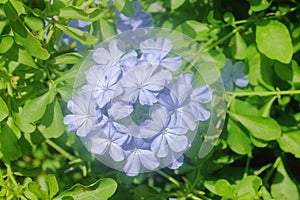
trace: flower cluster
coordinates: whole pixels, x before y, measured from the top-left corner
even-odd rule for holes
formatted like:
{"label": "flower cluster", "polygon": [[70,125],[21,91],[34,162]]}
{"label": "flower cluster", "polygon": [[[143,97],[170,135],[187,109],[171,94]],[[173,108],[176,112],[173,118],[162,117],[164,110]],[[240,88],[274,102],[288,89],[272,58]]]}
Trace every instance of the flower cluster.
{"label": "flower cluster", "polygon": [[64,118],[64,123],[68,126],[68,130],[76,132],[89,147],[91,152],[98,156],[117,164],[113,167],[123,170],[130,176],[134,176],[145,170],[151,171],[166,166],[175,169],[182,165],[183,155],[191,144],[198,122],[207,120],[210,116],[210,112],[202,104],[210,102],[213,97],[210,88],[206,85],[194,88],[194,78],[192,74],[186,73],[174,76],[182,63],[182,58],[178,56],[169,56],[172,46],[172,42],[164,36],[156,39],[148,39],[140,43],[139,49],[126,52],[121,48],[125,45],[121,40],[114,40],[109,43],[108,48],[97,48],[91,56],[95,64],[85,71],[85,83],[79,90],[77,95],[68,102],[68,109],[72,112]]}

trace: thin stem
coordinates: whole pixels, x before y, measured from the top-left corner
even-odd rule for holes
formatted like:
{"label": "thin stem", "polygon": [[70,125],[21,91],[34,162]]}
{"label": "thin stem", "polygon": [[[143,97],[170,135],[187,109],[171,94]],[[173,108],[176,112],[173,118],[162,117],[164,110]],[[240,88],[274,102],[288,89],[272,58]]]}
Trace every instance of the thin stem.
{"label": "thin stem", "polygon": [[55,143],[52,141],[48,139],[47,138],[46,143],[61,154],[69,160],[72,161],[76,159],[77,158],[67,152]]}
{"label": "thin stem", "polygon": [[262,91],[264,92],[260,91],[256,92],[255,91],[249,92],[226,92],[226,95],[231,95],[236,97],[247,96],[264,96],[281,95],[291,95],[300,94],[300,90],[292,90],[290,91]]}
{"label": "thin stem", "polygon": [[267,173],[265,177],[264,176],[263,181],[267,186],[267,183],[273,174],[275,170],[278,166],[281,161],[282,161],[282,157],[280,155],[275,161],[272,167]]}
{"label": "thin stem", "polygon": [[250,167],[251,156],[249,155],[248,154],[247,159],[245,169],[243,177],[244,177],[244,178],[248,176],[249,167]]}
{"label": "thin stem", "polygon": [[156,171],[158,174],[164,177],[169,180],[169,181],[173,183],[178,187],[180,186],[180,183],[175,179],[169,175],[164,172],[160,170]]}
{"label": "thin stem", "polygon": [[5,164],[7,169],[7,175],[9,179],[10,179],[13,184],[16,190],[18,187],[18,183],[16,181],[14,176],[13,175],[13,174],[10,164]]}

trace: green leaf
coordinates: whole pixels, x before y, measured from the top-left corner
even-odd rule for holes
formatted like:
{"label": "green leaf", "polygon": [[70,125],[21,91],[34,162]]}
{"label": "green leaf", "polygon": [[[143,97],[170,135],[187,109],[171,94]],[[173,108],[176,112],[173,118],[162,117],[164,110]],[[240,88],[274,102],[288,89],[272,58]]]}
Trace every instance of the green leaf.
{"label": "green leaf", "polygon": [[100,19],[99,22],[99,29],[101,33],[101,36],[102,40],[105,40],[111,37],[111,36],[116,34],[116,31],[113,24],[107,20],[103,19]]}
{"label": "green leaf", "polygon": [[273,20],[267,20],[257,24],[256,29],[256,40],[257,46],[260,52],[261,52],[268,57],[272,59],[280,61],[280,62],[288,64],[291,61],[293,53],[293,47],[291,38],[288,30],[285,25],[280,22]]}
{"label": "green leaf", "polygon": [[79,60],[83,58],[83,55],[77,52],[73,52],[71,53],[65,53],[61,55],[55,57],[53,61],[54,64],[76,64]]}
{"label": "green leaf", "polygon": [[34,31],[38,31],[42,29],[43,29],[44,25],[43,21],[39,18],[31,16],[26,16],[25,19],[25,21],[24,21],[27,26],[32,30]]}
{"label": "green leaf", "polygon": [[229,118],[227,127],[228,131],[227,141],[230,148],[231,149],[236,153],[242,155],[251,155],[252,147],[250,138],[246,135],[246,133],[232,120],[230,119]]}
{"label": "green leaf", "polygon": [[40,119],[44,114],[48,103],[49,103],[51,92],[47,92],[44,94],[36,98],[28,100],[25,104],[20,114],[20,119],[26,122],[30,122],[28,123],[34,122]]}
{"label": "green leaf", "polygon": [[262,186],[262,181],[260,177],[256,176],[248,176],[244,178],[239,183],[236,188],[236,196],[241,198],[237,198],[239,199],[257,199],[254,197],[256,197],[260,187]]}
{"label": "green leaf", "polygon": [[7,2],[7,0],[0,0],[1,5],[2,4]]}
{"label": "green leaf", "polygon": [[233,24],[235,22],[235,18],[233,14],[230,12],[225,12],[223,17],[225,22],[229,24]]}
{"label": "green leaf", "polygon": [[230,110],[232,112],[237,114],[246,115],[253,115],[257,116],[258,115],[258,111],[256,107],[248,102],[247,101],[243,101],[238,99],[234,99],[231,105]]}
{"label": "green leaf", "polygon": [[12,130],[7,126],[3,126],[1,127],[0,140],[0,150],[3,157],[1,159],[8,161],[10,161],[18,159],[22,154],[20,147],[18,143],[18,139]]}
{"label": "green leaf", "polygon": [[274,119],[270,118],[266,118],[258,116],[244,115],[240,115],[232,113],[230,113],[230,116],[234,118],[234,119],[242,124],[247,129],[248,129],[251,134],[255,137],[259,139],[265,140],[267,141],[274,140],[280,137],[281,133],[281,128],[280,126]]}
{"label": "green leaf", "polygon": [[104,14],[103,10],[98,8],[94,8],[84,9],[78,7],[72,6],[66,6],[68,7],[64,7],[58,10],[59,12],[59,14],[58,15],[63,18],[70,19],[75,19],[82,20],[90,22],[93,22],[99,20]]}
{"label": "green leaf", "polygon": [[20,139],[21,137],[21,132],[20,130],[16,125],[13,118],[9,116],[6,123],[10,129],[14,132],[17,138]]}
{"label": "green leaf", "polygon": [[186,1],[184,0],[170,0],[171,2],[171,9],[173,9],[173,10],[178,8]]}
{"label": "green leaf", "polygon": [[271,109],[274,102],[277,98],[277,96],[273,96],[275,97],[271,97],[260,109],[259,112],[260,116],[265,117],[270,117]]}
{"label": "green leaf", "polygon": [[12,46],[14,42],[13,38],[11,37],[13,36],[7,35],[3,35],[1,36],[0,37],[0,54],[2,54],[8,51]]}
{"label": "green leaf", "polygon": [[25,65],[31,67],[38,69],[38,65],[35,62],[30,54],[22,47],[16,44],[12,44],[14,45],[3,55],[9,59]]}
{"label": "green leaf", "polygon": [[46,176],[46,185],[47,183],[49,197],[52,198],[57,194],[59,190],[58,183],[55,176],[51,174],[50,174]]}
{"label": "green leaf", "polygon": [[299,141],[300,136],[300,132],[299,130],[295,130],[297,131],[294,131],[283,133],[281,137],[277,139],[277,141],[281,149],[285,152],[294,154],[296,158],[300,158],[300,139]]}
{"label": "green leaf", "polygon": [[89,45],[94,44],[98,42],[98,38],[97,38],[94,36],[87,34],[87,33],[75,28],[62,25],[58,24],[55,24],[55,26],[65,33],[72,37],[80,42],[85,45]]}
{"label": "green leaf", "polygon": [[274,70],[277,76],[281,79],[285,81],[289,80],[291,81],[293,77],[293,73],[292,68],[290,64],[285,64],[278,62],[276,62],[274,66]]}
{"label": "green leaf", "polygon": [[247,76],[249,80],[252,85],[258,85],[258,81],[260,76],[262,75],[260,74],[261,68],[261,55],[258,51],[255,44],[251,44],[247,49],[247,57],[246,57],[249,69]]}
{"label": "green leaf", "polygon": [[119,11],[125,15],[129,17],[133,17],[134,15],[134,8],[132,2],[128,0],[115,0],[114,3],[114,4]]}
{"label": "green leaf", "polygon": [[60,105],[57,98],[55,98],[55,99],[52,103],[48,105],[44,115],[42,119],[41,118],[41,123],[38,127],[38,128],[41,132],[45,138],[57,138],[61,136],[64,132],[65,131],[65,127],[63,123],[63,117]]}
{"label": "green leaf", "polygon": [[269,0],[248,0],[250,4],[250,8],[252,11],[257,12],[265,10],[271,5],[271,1],[270,3]]}
{"label": "green leaf", "polygon": [[101,179],[94,183],[88,186],[86,186],[79,184],[75,184],[74,186],[67,190],[63,192],[58,196],[54,199],[60,199],[64,197],[71,197],[75,200],[106,200],[110,197],[115,193],[117,186],[117,184],[113,179],[107,178],[103,179]]}
{"label": "green leaf", "polygon": [[46,192],[42,190],[40,185],[36,182],[30,182],[27,187],[29,188],[27,189],[39,199],[47,199],[48,196]]}
{"label": "green leaf", "polygon": [[252,135],[250,135],[250,138],[253,145],[257,147],[262,148],[266,147],[268,145],[268,141],[262,140],[257,138]]}
{"label": "green leaf", "polygon": [[221,179],[217,181],[215,185],[215,190],[217,195],[228,198],[233,198],[233,188],[228,181],[224,179]]}
{"label": "green leaf", "polygon": [[297,200],[300,198],[299,193],[297,186],[292,180],[288,174],[284,166],[283,162],[280,162],[277,168],[277,170],[274,176],[271,187],[271,194],[274,199],[286,200],[290,200],[294,199]]}
{"label": "green leaf", "polygon": [[177,27],[176,28],[175,30],[181,32],[185,34],[193,39],[200,41],[204,41],[208,40],[208,35],[209,29],[207,24],[201,23],[195,20],[190,20],[186,21]]}
{"label": "green leaf", "polygon": [[16,124],[20,129],[21,130],[26,133],[31,133],[35,131],[36,127],[29,122],[26,122],[22,117],[21,119],[20,114],[16,113],[18,114],[15,114],[15,122]]}
{"label": "green leaf", "polygon": [[247,54],[247,46],[245,42],[239,33],[238,31],[232,38],[229,45],[233,56],[236,59],[241,60],[246,58]]}
{"label": "green leaf", "polygon": [[9,111],[7,106],[4,100],[0,97],[0,122],[4,120],[9,114]]}

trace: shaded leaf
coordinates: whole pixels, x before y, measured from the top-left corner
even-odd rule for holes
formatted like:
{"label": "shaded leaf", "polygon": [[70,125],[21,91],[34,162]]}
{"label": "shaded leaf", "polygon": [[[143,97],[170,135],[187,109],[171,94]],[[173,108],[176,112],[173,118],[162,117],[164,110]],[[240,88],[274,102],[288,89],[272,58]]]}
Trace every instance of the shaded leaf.
{"label": "shaded leaf", "polygon": [[63,123],[63,117],[60,105],[57,98],[55,98],[55,99],[52,103],[48,105],[44,115],[42,119],[41,118],[41,123],[38,127],[38,128],[41,132],[45,138],[57,138],[61,136],[65,130],[65,127]]}
{"label": "shaded leaf", "polygon": [[274,199],[287,200],[295,199],[295,200],[300,198],[298,188],[297,190],[297,185],[293,182],[286,170],[284,166],[283,162],[280,162],[277,168],[277,170],[274,176],[271,187],[271,194]]}
{"label": "shaded leaf", "polygon": [[252,150],[251,140],[250,139],[242,129],[233,121],[229,119],[227,127],[228,131],[227,141],[230,148],[236,153],[242,155],[250,155]]}
{"label": "shaded leaf", "polygon": [[99,8],[95,8],[83,9],[78,7],[72,6],[68,6],[60,9],[59,10],[59,16],[68,19],[76,19],[91,22],[93,22],[100,19],[103,16],[104,12]]}

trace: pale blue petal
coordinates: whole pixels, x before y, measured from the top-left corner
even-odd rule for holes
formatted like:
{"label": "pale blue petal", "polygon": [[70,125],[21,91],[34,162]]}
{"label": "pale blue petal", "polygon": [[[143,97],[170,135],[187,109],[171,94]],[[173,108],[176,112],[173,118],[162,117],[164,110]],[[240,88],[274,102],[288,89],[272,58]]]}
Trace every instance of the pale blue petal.
{"label": "pale blue petal", "polygon": [[211,101],[212,99],[212,93],[210,87],[208,85],[204,85],[204,86],[197,87],[192,93],[191,96],[192,101],[195,101],[201,103],[207,103]]}
{"label": "pale blue petal", "polygon": [[125,157],[124,154],[123,150],[119,145],[112,143],[110,146],[109,154],[112,159],[117,162],[119,162],[123,160],[124,160]]}
{"label": "pale blue petal", "polygon": [[238,78],[235,80],[235,85],[236,85],[242,88],[247,86],[249,83],[249,81],[247,77],[245,75],[244,77]]}
{"label": "pale blue petal", "polygon": [[177,71],[181,65],[182,63],[182,58],[179,56],[175,56],[177,57],[171,57],[165,58],[160,62],[160,66],[161,65],[165,68],[171,71]]}
{"label": "pale blue petal", "polygon": [[109,148],[110,142],[108,139],[100,138],[93,138],[91,141],[91,152],[95,154],[102,155],[104,155],[108,148]]}
{"label": "pale blue petal", "polygon": [[138,153],[136,152],[139,150],[137,150],[133,152],[127,157],[127,160],[123,168],[124,172],[129,176],[135,176],[139,174],[141,165]]}
{"label": "pale blue petal", "polygon": [[151,170],[155,170],[159,165],[160,164],[158,159],[157,159],[152,151],[140,149],[139,151],[142,153],[139,154],[139,158],[142,165],[147,169]]}
{"label": "pale blue petal", "polygon": [[167,142],[170,148],[175,152],[181,152],[185,150],[186,150],[186,149],[188,145],[188,140],[186,136],[184,135],[176,135],[168,134],[166,137]]}

